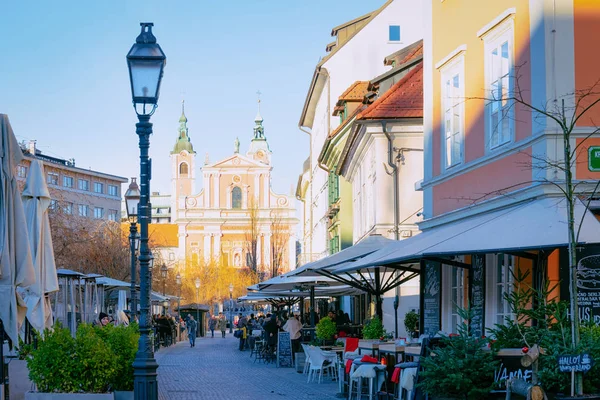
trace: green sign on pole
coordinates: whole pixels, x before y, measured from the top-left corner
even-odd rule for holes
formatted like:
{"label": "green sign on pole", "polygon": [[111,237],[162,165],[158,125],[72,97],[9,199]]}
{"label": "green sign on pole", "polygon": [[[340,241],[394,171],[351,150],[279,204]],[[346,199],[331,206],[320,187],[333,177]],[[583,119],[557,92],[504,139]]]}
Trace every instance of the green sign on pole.
{"label": "green sign on pole", "polygon": [[589,164],[588,165],[589,170],[593,172],[600,172],[600,146],[590,146],[589,148],[588,159]]}

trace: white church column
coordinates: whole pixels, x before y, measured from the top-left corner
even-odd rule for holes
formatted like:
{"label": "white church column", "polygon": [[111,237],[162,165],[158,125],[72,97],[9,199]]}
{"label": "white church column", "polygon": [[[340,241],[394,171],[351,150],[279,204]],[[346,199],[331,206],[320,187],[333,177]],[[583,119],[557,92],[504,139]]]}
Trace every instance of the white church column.
{"label": "white church column", "polygon": [[221,233],[218,233],[214,235],[213,252],[213,259],[220,259],[221,249]]}
{"label": "white church column", "polygon": [[209,234],[205,234],[204,237],[203,249],[204,261],[206,265],[210,262],[211,250],[210,246],[211,244],[211,235]]}
{"label": "white church column", "polygon": [[271,259],[271,233],[268,233],[264,235],[264,261],[265,267],[268,271],[272,270],[270,268],[272,260]]}
{"label": "white church column", "polygon": [[227,186],[226,191],[226,207],[227,209],[231,209],[232,208],[231,199],[231,193],[232,189],[231,186]]}
{"label": "white church column", "polygon": [[178,226],[178,240],[177,259],[185,259],[187,251],[186,240],[187,235],[186,230],[186,225],[183,225],[183,224]]}
{"label": "white church column", "polygon": [[248,195],[250,187],[246,185],[247,186],[242,186],[241,191],[242,189],[242,207],[243,209],[247,209],[249,206],[248,199]]}
{"label": "white church column", "polygon": [[215,208],[219,208],[221,207],[220,202],[220,173],[219,175],[218,173],[214,175],[214,206]]}
{"label": "white church column", "polygon": [[207,208],[210,208],[211,201],[210,200],[211,188],[211,184],[210,180],[211,178],[211,174],[204,174],[204,182],[206,182],[205,193],[205,205],[203,205]]}
{"label": "white church column", "polygon": [[261,266],[262,262],[262,252],[261,254],[262,248],[262,240],[263,236],[262,234],[258,234],[257,240],[256,255],[257,259],[256,260],[257,265],[257,269]]}
{"label": "white church column", "polygon": [[263,185],[263,207],[265,208],[269,208],[270,198],[270,191],[268,179],[268,177],[265,173],[265,175],[262,175]]}
{"label": "white church column", "polygon": [[253,197],[256,205],[257,207],[260,203],[259,202],[259,195],[260,189],[259,176],[260,175],[256,174],[254,176],[254,180]]}
{"label": "white church column", "polygon": [[296,268],[296,243],[295,236],[292,234],[289,235],[288,248],[288,264],[289,270],[292,270]]}

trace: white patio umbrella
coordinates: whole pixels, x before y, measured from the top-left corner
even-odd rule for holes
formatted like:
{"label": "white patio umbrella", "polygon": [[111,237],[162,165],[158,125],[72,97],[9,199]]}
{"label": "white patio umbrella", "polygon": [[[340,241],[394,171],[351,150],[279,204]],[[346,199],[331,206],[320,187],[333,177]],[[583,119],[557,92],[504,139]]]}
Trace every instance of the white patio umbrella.
{"label": "white patio umbrella", "polygon": [[24,290],[24,299],[27,306],[27,318],[33,327],[42,334],[45,328],[51,328],[53,322],[52,311],[48,294],[60,290],[55,262],[48,212],[51,201],[50,193],[46,184],[42,163],[37,160],[32,160],[22,196],[35,274],[35,282]]}
{"label": "white patio umbrella", "polygon": [[23,155],[11,127],[7,116],[0,113],[0,247],[0,318],[3,322],[5,331],[13,343],[18,343],[18,332],[24,320],[26,312],[25,304],[15,288],[28,286],[34,283],[35,277],[26,225],[25,215],[21,198],[14,173],[19,162],[23,159]]}

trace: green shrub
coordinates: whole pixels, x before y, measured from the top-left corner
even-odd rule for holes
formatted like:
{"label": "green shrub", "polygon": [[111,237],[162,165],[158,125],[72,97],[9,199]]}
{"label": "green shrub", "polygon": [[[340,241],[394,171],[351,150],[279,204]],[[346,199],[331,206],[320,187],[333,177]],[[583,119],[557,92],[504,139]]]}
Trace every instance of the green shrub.
{"label": "green shrub", "polygon": [[381,321],[378,316],[374,316],[364,327],[362,333],[364,339],[378,339],[381,337],[386,335],[386,332]]}
{"label": "green shrub", "polygon": [[139,329],[136,323],[127,327],[108,325],[104,327],[95,327],[98,334],[102,339],[111,349],[116,356],[116,363],[117,373],[115,378],[111,385],[112,389],[116,391],[129,391],[133,390],[133,363],[138,346],[139,336]]}
{"label": "green shrub", "polygon": [[330,317],[323,317],[316,326],[316,334],[319,339],[324,340],[331,340],[337,331],[336,323],[332,321]]}
{"label": "green shrub", "polygon": [[414,333],[417,331],[417,327],[419,322],[419,315],[413,310],[411,310],[411,311],[405,314],[404,323],[407,334],[412,338]]}
{"label": "green shrub", "polygon": [[133,390],[133,369],[132,365],[138,345],[139,332],[136,324],[129,327],[115,327],[111,325],[104,327],[93,327],[89,325],[83,324],[79,326],[75,339],[71,336],[70,331],[59,326],[52,331],[46,331],[44,339],[38,341],[38,348],[30,352],[27,356],[27,362],[30,378],[37,386],[39,392],[55,392],[70,393],[77,392],[102,393],[112,390]]}
{"label": "green shrub", "polygon": [[[459,335],[451,338],[442,338],[439,348],[432,349],[432,354],[422,358],[421,365],[423,369],[420,373],[418,386],[431,396],[448,397],[467,400],[478,399],[487,399],[493,387],[495,370],[498,364],[494,359],[494,353],[486,350],[488,339],[475,337],[469,334],[468,322],[464,322],[458,329]],[[472,314],[469,310],[458,310],[464,321],[469,321]]]}

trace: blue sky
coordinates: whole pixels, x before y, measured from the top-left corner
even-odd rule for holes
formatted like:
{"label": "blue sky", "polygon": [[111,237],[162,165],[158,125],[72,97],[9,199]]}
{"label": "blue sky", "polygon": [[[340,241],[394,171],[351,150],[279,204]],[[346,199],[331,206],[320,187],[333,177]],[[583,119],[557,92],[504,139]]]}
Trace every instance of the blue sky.
{"label": "blue sky", "polygon": [[[232,154],[235,136],[240,138],[242,152],[248,148],[256,113],[256,91],[262,91],[262,110],[266,135],[273,152],[273,189],[288,193],[294,185],[309,151],[307,135],[298,130],[297,125],[314,67],[325,52],[325,45],[331,41],[331,28],[379,7],[385,0],[338,0],[122,1],[23,1],[4,2],[0,16],[0,113],[8,114],[18,140],[37,140],[38,148],[48,154],[68,159],[75,158],[78,166],[126,177],[139,175],[139,153],[125,57],[139,32],[139,22],[155,22],[154,32],[168,59],[158,109],[152,119],[154,127],[150,151],[153,162],[152,191],[170,192],[170,168],[169,153],[176,140],[182,98],[185,98],[190,136],[197,154],[197,170],[202,166],[206,152],[213,162]],[[197,190],[201,185],[201,179],[197,179]]]}

